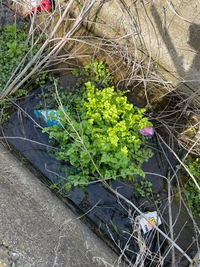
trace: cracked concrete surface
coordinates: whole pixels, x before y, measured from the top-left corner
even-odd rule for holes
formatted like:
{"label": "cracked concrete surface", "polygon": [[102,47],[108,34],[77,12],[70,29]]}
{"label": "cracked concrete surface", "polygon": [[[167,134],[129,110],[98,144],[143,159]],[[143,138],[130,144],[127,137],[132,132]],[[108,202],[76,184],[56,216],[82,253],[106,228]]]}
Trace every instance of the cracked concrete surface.
{"label": "cracked concrete surface", "polygon": [[[122,262],[120,263],[115,253],[111,250],[66,207],[63,202],[59,199],[12,155],[0,144],[0,245],[3,251],[0,255],[0,267],[7,267],[67,267],[120,266],[126,266]],[[15,255],[16,257],[11,259],[9,255]]]}

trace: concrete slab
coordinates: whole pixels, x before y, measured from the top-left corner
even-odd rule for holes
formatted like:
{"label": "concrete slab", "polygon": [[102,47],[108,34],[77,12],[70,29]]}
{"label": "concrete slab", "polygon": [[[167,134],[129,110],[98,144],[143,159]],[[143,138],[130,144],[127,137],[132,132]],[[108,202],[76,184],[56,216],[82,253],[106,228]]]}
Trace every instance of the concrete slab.
{"label": "concrete slab", "polygon": [[[190,101],[195,103],[199,108],[200,104],[200,94],[199,90],[200,82],[199,78],[200,72],[200,41],[199,34],[200,28],[199,21],[200,13],[198,12],[200,5],[199,1],[191,0],[188,6],[188,1],[178,0],[171,1],[165,0],[137,1],[125,0],[121,1],[113,0],[109,0],[100,4],[97,0],[89,12],[85,25],[86,28],[92,30],[96,36],[101,36],[107,40],[111,40],[119,44],[127,46],[127,50],[137,59],[138,64],[141,62],[146,62],[146,64],[152,64],[151,59],[154,61],[154,71],[156,70],[160,77],[167,81],[175,87],[179,87],[177,91],[186,97],[190,97]],[[77,18],[81,12],[77,4],[74,13]]]}
{"label": "concrete slab", "polygon": [[66,206],[63,202],[59,199],[42,183],[20,162],[12,155],[0,143],[0,240],[0,267],[70,267],[74,266],[78,267],[113,266],[125,266],[125,264],[118,261],[118,256],[73,214]]}

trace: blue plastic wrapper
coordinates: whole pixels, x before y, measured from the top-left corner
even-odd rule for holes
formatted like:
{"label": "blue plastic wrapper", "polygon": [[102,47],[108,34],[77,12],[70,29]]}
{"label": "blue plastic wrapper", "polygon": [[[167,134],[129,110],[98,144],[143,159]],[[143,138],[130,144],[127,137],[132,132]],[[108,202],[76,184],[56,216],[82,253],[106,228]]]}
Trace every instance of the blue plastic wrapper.
{"label": "blue plastic wrapper", "polygon": [[[48,109],[46,110],[34,110],[34,113],[37,118],[40,118],[44,120],[47,126],[52,126],[57,125],[55,126],[61,127],[60,120],[57,114],[58,111],[56,110]],[[52,116],[56,118],[57,119],[52,119]],[[64,108],[65,111],[68,108]]]}

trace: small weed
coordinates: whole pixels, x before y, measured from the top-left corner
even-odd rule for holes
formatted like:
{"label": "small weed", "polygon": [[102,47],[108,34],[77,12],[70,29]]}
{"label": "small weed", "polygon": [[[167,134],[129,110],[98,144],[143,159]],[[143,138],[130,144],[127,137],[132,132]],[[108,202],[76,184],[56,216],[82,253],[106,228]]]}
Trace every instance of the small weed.
{"label": "small weed", "polygon": [[152,198],[153,191],[152,188],[152,183],[148,181],[144,178],[142,178],[142,180],[138,182],[139,181],[134,182],[134,188],[135,190],[134,195],[137,197],[145,197]]}
{"label": "small weed", "polygon": [[27,91],[25,90],[18,90],[17,93],[14,94],[8,98],[7,97],[0,100],[0,110],[1,108],[0,115],[0,125],[1,125],[10,118],[11,110],[13,107],[13,102],[16,102],[16,100],[22,99],[22,98],[27,96]]}
{"label": "small weed", "polygon": [[115,234],[119,235],[119,231],[115,223],[111,220],[110,221],[111,225],[115,233]]}
{"label": "small weed", "polygon": [[[192,179],[189,175],[189,174],[184,172],[185,174],[186,182],[184,183],[184,187],[186,196],[185,198],[193,213],[193,214],[195,217],[200,216],[200,192],[199,190]],[[194,176],[198,184],[200,184],[200,158],[193,159],[192,157],[188,157],[188,158],[185,163],[188,167],[190,171]]]}

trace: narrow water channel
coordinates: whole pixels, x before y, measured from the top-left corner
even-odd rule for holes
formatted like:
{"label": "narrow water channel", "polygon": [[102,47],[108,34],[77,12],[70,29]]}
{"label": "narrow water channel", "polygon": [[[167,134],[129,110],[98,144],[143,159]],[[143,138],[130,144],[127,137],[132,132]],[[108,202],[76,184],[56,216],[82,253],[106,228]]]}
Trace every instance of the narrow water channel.
{"label": "narrow water channel", "polygon": [[[41,93],[41,88],[37,88],[24,100],[20,102],[20,109],[16,107],[16,111],[12,115],[9,120],[2,128],[2,134],[7,138],[7,142],[25,158],[35,169],[40,171],[47,179],[53,183],[58,182],[64,175],[62,171],[63,163],[56,160],[49,153],[49,146],[53,145],[49,142],[48,133],[42,133],[41,128],[45,126],[45,122],[35,116],[34,110],[39,101],[37,96]],[[99,234],[107,237],[115,242],[122,250],[128,244],[129,247],[126,251],[127,256],[134,262],[138,249],[138,245],[135,236],[130,238],[130,234],[133,230],[133,219],[137,215],[133,211],[131,219],[129,208],[123,203],[119,203],[118,199],[104,188],[98,184],[94,184],[87,187],[83,190],[76,188],[66,193],[66,197],[70,199],[78,209],[80,209],[94,223]],[[128,183],[117,181],[112,182],[112,186],[141,209],[143,212],[152,211],[159,209],[162,216],[162,223],[160,227],[163,231],[167,232],[167,223],[168,219],[166,203],[167,203],[166,182],[162,177],[167,175],[172,165],[174,169],[178,162],[166,148],[165,153],[170,161],[170,163],[157,143],[156,135],[149,140],[149,144],[153,149],[154,155],[147,163],[143,164],[143,170],[147,173],[146,178],[152,182],[153,191],[161,196],[157,206],[151,201],[146,198],[136,198],[134,195],[134,189],[132,185]],[[194,235],[194,231],[189,217],[187,218],[186,214],[182,210],[174,227],[175,235],[180,233],[177,242],[184,251],[192,244],[192,239]],[[157,236],[154,230],[144,237],[151,251],[156,254],[160,251],[164,254],[167,253],[169,246],[162,236]],[[70,74],[61,78],[63,86],[73,86],[76,82],[73,76]],[[172,206],[174,219],[179,212],[179,202],[174,202]],[[177,266],[183,267],[189,264],[184,258],[180,259],[176,256],[179,262]],[[171,266],[171,254],[169,253],[164,262],[164,266]],[[153,262],[149,263],[145,266],[157,266]],[[190,247],[191,254],[195,249],[195,245]],[[134,100],[133,94],[130,98]]]}

